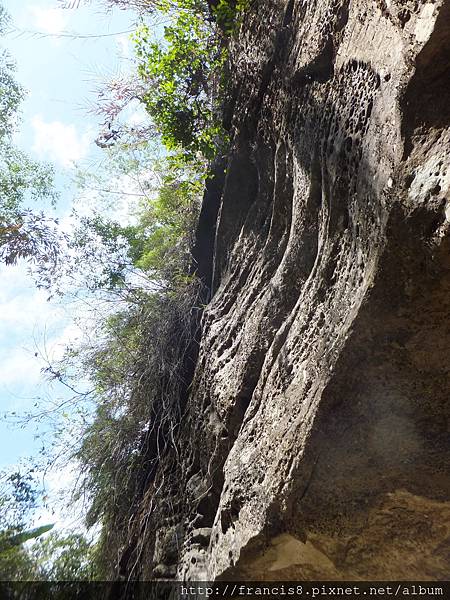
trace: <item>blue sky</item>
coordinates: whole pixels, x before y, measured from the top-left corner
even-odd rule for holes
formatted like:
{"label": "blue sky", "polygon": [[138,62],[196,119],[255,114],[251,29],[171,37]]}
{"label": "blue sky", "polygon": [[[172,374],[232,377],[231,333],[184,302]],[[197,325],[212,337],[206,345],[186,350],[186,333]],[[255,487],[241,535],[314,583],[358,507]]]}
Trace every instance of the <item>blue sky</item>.
{"label": "blue sky", "polygon": [[[95,0],[88,6],[75,10],[59,9],[57,0],[2,0],[3,4],[11,15],[15,29],[2,42],[17,62],[17,79],[29,93],[22,107],[22,123],[16,139],[19,146],[34,158],[52,162],[57,172],[56,181],[61,197],[57,214],[64,219],[74,199],[74,192],[70,188],[70,173],[73,163],[86,165],[97,159],[99,151],[93,143],[98,127],[98,118],[88,112],[93,93],[100,80],[131,68],[131,47],[128,30],[132,28],[133,14],[118,10],[106,15]],[[40,354],[47,353],[52,359],[60,356],[66,344],[81,335],[72,319],[71,306],[47,301],[47,293],[35,289],[24,264],[13,267],[0,266],[0,412],[11,411],[21,412],[32,409],[36,397],[49,394],[55,396],[64,394],[64,389],[50,388],[43,382],[40,371],[44,364]],[[40,444],[34,437],[34,425],[21,430],[0,422],[0,469],[17,463],[23,458],[38,451]],[[77,39],[56,36],[67,32],[96,37]],[[53,477],[55,486],[60,484],[67,474]]]}

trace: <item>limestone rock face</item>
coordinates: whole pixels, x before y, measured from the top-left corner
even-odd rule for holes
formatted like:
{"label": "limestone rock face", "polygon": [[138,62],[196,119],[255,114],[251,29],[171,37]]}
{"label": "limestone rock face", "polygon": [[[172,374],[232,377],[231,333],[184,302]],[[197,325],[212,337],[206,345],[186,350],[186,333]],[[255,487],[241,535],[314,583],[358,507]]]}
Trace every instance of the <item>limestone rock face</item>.
{"label": "limestone rock face", "polygon": [[[232,48],[232,79],[227,118],[233,141],[225,172],[207,192],[198,234],[214,241],[209,265],[204,243],[202,261],[205,277],[211,275],[212,298],[204,312],[199,356],[179,434],[177,462],[166,490],[172,500],[171,531],[179,531],[175,562],[179,578],[306,579],[446,579],[450,571],[450,196],[450,0],[259,0],[250,8]],[[161,521],[155,524],[158,554],[168,526]]]}

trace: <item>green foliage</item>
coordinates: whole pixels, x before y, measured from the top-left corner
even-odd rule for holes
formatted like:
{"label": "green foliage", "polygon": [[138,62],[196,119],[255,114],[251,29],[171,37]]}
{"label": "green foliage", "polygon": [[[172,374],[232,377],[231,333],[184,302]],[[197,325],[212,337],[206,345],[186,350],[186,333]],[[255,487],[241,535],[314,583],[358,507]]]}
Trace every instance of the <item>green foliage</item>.
{"label": "green foliage", "polygon": [[33,469],[29,468],[24,474],[21,470],[17,470],[11,473],[0,473],[0,530],[5,534],[11,535],[23,530],[25,526],[27,516],[35,509],[41,493],[36,482]]}
{"label": "green foliage", "polygon": [[[95,411],[83,421],[80,444],[75,456],[81,465],[83,476],[78,496],[89,499],[87,525],[103,524],[97,564],[101,566],[103,578],[113,576],[119,550],[127,538],[127,523],[139,503],[145,483],[158,461],[158,453],[170,440],[169,434],[180,418],[180,398],[187,383],[186,366],[194,334],[193,325],[198,316],[199,283],[191,274],[190,249],[204,181],[196,168],[167,158],[156,160],[144,152],[139,158],[127,148],[116,148],[107,152],[119,160],[106,163],[104,173],[97,171],[94,178],[88,173],[80,173],[79,182],[89,198],[91,189],[100,190],[103,211],[82,218],[70,246],[70,256],[87,275],[93,294],[121,301],[98,322],[98,329],[76,348],[69,348],[62,362],[52,371],[59,374],[75,373],[90,382]],[[122,224],[113,218],[117,195],[115,180],[126,182],[128,192],[137,189],[129,225]]]}
{"label": "green foliage", "polygon": [[145,197],[140,203],[136,212],[137,224],[123,229],[122,234],[129,242],[129,253],[132,264],[153,279],[171,286],[183,279],[189,271],[191,264],[190,250],[193,240],[193,232],[199,207],[203,180],[190,175],[187,168],[182,173],[169,169],[163,175],[159,188],[153,197]]}
{"label": "green foliage", "polygon": [[59,258],[61,236],[57,228],[57,220],[49,218],[42,211],[35,213],[29,209],[18,211],[14,222],[2,226],[0,220],[0,260],[7,264],[15,264],[20,259],[26,259],[39,268],[54,269]]}
{"label": "green foliage", "polygon": [[53,525],[30,527],[29,522],[38,506],[42,493],[37,484],[33,469],[29,468],[25,472],[18,470],[8,474],[4,472],[0,480],[0,580],[88,580],[96,578],[95,559],[96,545],[90,542],[81,534],[70,533],[65,535],[55,531]]}
{"label": "green foliage", "polygon": [[19,546],[30,540],[37,538],[51,530],[55,526],[52,524],[51,524],[27,530],[14,534],[9,534],[6,532],[0,532],[0,555],[3,554],[12,548]]}
{"label": "green foliage", "polygon": [[50,527],[46,526],[35,530],[27,539],[40,537],[31,545],[16,544],[0,551],[0,580],[22,581],[26,580],[43,581],[92,581],[97,579],[96,556],[97,546],[88,540],[84,535],[75,533],[62,534],[54,531],[44,537],[43,534],[48,532]]}
{"label": "green foliage", "polygon": [[171,151],[181,151],[186,160],[195,160],[200,155],[210,161],[226,144],[226,137],[220,122],[220,96],[219,92],[223,67],[226,59],[226,52],[207,14],[208,9],[206,5],[187,3],[180,5],[176,11],[167,14],[170,24],[164,28],[164,40],[160,43],[154,41],[149,27],[143,23],[135,35],[136,52],[139,60],[139,74],[149,87],[149,92],[142,98],[161,135],[163,143]]}
{"label": "green foliage", "polygon": [[248,6],[249,0],[220,0],[211,7],[202,0],[179,0],[174,3],[168,2],[160,8],[169,22],[164,28],[164,39],[156,42],[149,26],[143,23],[134,36],[137,57],[139,61],[139,75],[149,88],[142,99],[161,136],[163,142],[169,151],[179,153],[188,162],[203,158],[209,161],[225,150],[228,144],[228,137],[221,124],[221,109],[226,82],[225,67],[228,56],[228,38],[237,30],[244,12]]}
{"label": "green foliage", "polygon": [[83,432],[81,445],[76,456],[83,466],[83,481],[78,495],[91,499],[86,521],[90,525],[102,523],[102,533],[100,545],[100,558],[103,563],[103,577],[109,577],[115,573],[117,560],[123,544],[127,543],[130,522],[138,507],[146,487],[153,476],[163,448],[173,443],[173,432],[181,417],[180,400],[187,386],[190,352],[195,332],[191,327],[198,310],[199,286],[194,280],[170,295],[153,293],[143,297],[140,304],[114,315],[108,319],[103,340],[82,352],[85,372],[94,384],[97,404],[94,417]]}
{"label": "green foliage", "polygon": [[48,581],[92,581],[97,579],[96,560],[96,545],[88,541],[82,534],[70,533],[65,535],[54,532],[34,543],[30,551],[31,558],[38,566],[40,579]]}
{"label": "green foliage", "polygon": [[[29,202],[39,200],[54,202],[56,197],[52,187],[53,172],[48,166],[37,163],[15,147],[12,140],[17,124],[19,106],[24,94],[22,89],[14,79],[14,63],[5,51],[0,51],[0,259],[8,263],[15,263],[20,257],[36,261],[54,260],[57,250],[57,243],[55,231],[50,220],[41,213],[33,213],[23,206]],[[4,31],[10,21],[4,8],[0,5],[0,32]]]}
{"label": "green foliage", "polygon": [[[194,165],[180,164],[171,158],[158,159],[146,152],[138,153],[126,147],[117,146],[107,151],[109,159],[96,173],[78,172],[78,181],[82,197],[96,192],[96,204],[89,213],[80,217],[74,215],[75,222],[74,231],[68,240],[67,253],[56,269],[41,268],[36,278],[39,282],[55,292],[72,288],[93,292],[112,292],[127,301],[140,301],[140,291],[144,289],[173,290],[190,278],[193,235],[200,206],[204,180],[202,175]],[[117,199],[122,193],[114,183],[118,181],[127,186],[129,213],[124,224],[117,220]],[[91,265],[88,272],[85,264]],[[136,196],[131,192],[136,188]]]}
{"label": "green foliage", "polygon": [[[87,525],[102,524],[100,549],[96,559],[103,577],[113,576],[119,552],[128,535],[127,523],[138,505],[147,480],[158,461],[159,451],[170,442],[170,435],[180,418],[180,398],[188,380],[186,369],[194,333],[193,324],[198,316],[199,283],[190,273],[192,268],[190,250],[204,179],[196,167],[168,158],[156,159],[145,152],[136,154],[135,149],[117,147],[107,151],[115,160],[105,162],[105,171],[97,170],[96,174],[79,173],[79,182],[87,197],[95,190],[98,209],[81,219],[70,244],[67,264],[76,259],[75,267],[87,274],[87,283],[95,297],[110,298],[112,309],[102,316],[94,333],[76,348],[69,348],[62,362],[52,370],[59,376],[74,373],[89,381],[95,410],[83,420],[79,447],[75,454],[83,473],[79,497],[88,498]],[[127,194],[132,194],[132,212],[126,225],[113,219],[120,191],[116,186],[117,180],[126,185]]]}
{"label": "green foliage", "polygon": [[236,32],[240,24],[243,13],[248,9],[249,4],[249,0],[218,0],[217,4],[211,8],[217,24],[222,31],[229,36]]}
{"label": "green foliage", "polygon": [[1,473],[0,482],[0,579],[31,579],[37,576],[36,565],[29,555],[27,550],[23,545],[25,541],[36,538],[44,533],[44,528],[27,529],[27,520],[32,513],[36,506],[40,493],[31,470],[24,473],[18,470],[11,473]]}
{"label": "green foliage", "polygon": [[[8,54],[5,50],[0,50],[0,140],[7,136],[15,127],[17,116],[17,111],[24,94],[22,89],[17,83],[14,78],[14,63]],[[0,34],[4,34],[10,24],[10,19],[8,14],[2,5],[0,5]]]}
{"label": "green foliage", "polygon": [[39,572],[36,563],[26,547],[20,546],[15,546],[0,554],[0,581],[18,581],[35,580],[39,578]]}
{"label": "green foliage", "polygon": [[43,199],[52,201],[56,198],[52,188],[53,176],[52,170],[48,166],[39,164],[31,160],[21,151],[13,147],[8,139],[0,139],[1,158],[0,163],[0,191],[1,197],[0,218],[3,222],[12,221],[16,219],[24,199],[34,201]]}

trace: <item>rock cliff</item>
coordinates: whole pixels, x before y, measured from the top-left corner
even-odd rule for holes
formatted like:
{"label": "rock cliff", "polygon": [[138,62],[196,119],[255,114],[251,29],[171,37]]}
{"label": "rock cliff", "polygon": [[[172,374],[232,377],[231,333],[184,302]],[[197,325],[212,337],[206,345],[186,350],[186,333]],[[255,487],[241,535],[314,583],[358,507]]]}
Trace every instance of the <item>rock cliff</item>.
{"label": "rock cliff", "polygon": [[211,298],[204,311],[196,368],[174,446],[161,459],[160,469],[141,507],[144,516],[156,489],[165,500],[144,524],[147,536],[139,551],[145,577],[273,579],[446,579],[450,570],[450,317],[450,0],[259,0],[250,7],[231,49],[231,86],[225,120],[232,137],[232,150],[207,188],[198,231],[197,256],[200,271],[211,289]]}

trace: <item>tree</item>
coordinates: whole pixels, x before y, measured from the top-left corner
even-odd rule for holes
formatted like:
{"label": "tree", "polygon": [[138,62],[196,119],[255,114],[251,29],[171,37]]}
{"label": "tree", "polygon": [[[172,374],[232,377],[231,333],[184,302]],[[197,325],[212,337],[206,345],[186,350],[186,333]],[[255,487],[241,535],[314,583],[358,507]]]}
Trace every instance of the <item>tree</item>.
{"label": "tree", "polygon": [[[82,533],[72,533],[64,534],[53,531],[48,535],[40,538],[53,527],[49,525],[21,533],[16,543],[7,548],[0,547],[0,580],[21,581],[27,580],[50,581],[91,581],[96,579],[97,572],[96,559],[96,545],[89,541]],[[33,539],[37,540],[30,546],[24,546],[24,542]]]}
{"label": "tree", "polygon": [[[90,294],[101,294],[102,298],[129,302],[139,301],[140,293],[158,289],[172,290],[189,277],[192,264],[191,250],[196,220],[200,207],[204,180],[203,174],[192,165],[180,164],[168,157],[158,158],[152,144],[142,144],[139,149],[119,144],[106,150],[106,159],[93,170],[77,172],[76,181],[78,185],[77,206],[83,205],[83,216],[73,212],[73,229],[66,239],[65,251],[61,250],[57,269],[43,263],[34,268],[36,280],[54,294],[88,298]],[[96,202],[92,205],[87,204],[94,197]]]}
{"label": "tree", "polygon": [[0,476],[0,580],[25,580],[58,581],[91,580],[96,576],[95,544],[91,542],[81,533],[60,533],[53,530],[53,524],[37,527],[30,527],[29,523],[38,507],[42,493],[37,484],[33,469],[29,468],[25,473],[19,470]]}
{"label": "tree", "polygon": [[33,471],[31,468],[24,474],[19,470],[8,474],[4,472],[0,478],[1,487],[0,492],[0,579],[34,579],[38,574],[38,566],[24,546],[25,541],[36,539],[53,528],[53,524],[30,529],[27,525],[29,519],[36,507],[40,495],[40,491],[34,478]]}
{"label": "tree", "polygon": [[[46,201],[55,202],[56,195],[53,189],[53,173],[51,167],[35,162],[13,144],[13,135],[17,129],[19,107],[24,95],[24,91],[14,78],[14,63],[6,50],[0,50],[0,259],[8,264],[12,264],[22,257],[36,262],[56,260],[58,245],[58,237],[55,220],[49,218],[41,211],[33,212],[28,205],[33,201]],[[9,23],[9,18],[3,6],[0,4],[0,33],[4,33]]]}
{"label": "tree", "polygon": [[96,546],[80,533],[60,534],[52,531],[48,536],[37,541],[30,549],[30,555],[33,561],[37,564],[39,572],[41,578],[47,581],[94,581],[97,573],[95,556]]}
{"label": "tree", "polygon": [[136,52],[139,62],[139,75],[149,88],[143,99],[146,108],[160,134],[163,143],[170,152],[179,151],[186,161],[212,160],[226,145],[227,141],[220,119],[220,91],[223,69],[226,59],[226,51],[213,24],[207,3],[197,0],[179,0],[174,9],[167,3],[166,12],[169,23],[164,29],[164,42],[157,42],[149,26],[144,24],[139,27],[135,36]]}

